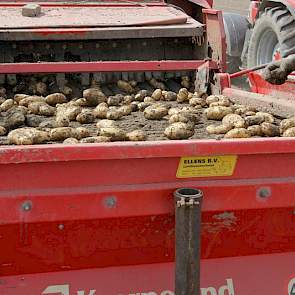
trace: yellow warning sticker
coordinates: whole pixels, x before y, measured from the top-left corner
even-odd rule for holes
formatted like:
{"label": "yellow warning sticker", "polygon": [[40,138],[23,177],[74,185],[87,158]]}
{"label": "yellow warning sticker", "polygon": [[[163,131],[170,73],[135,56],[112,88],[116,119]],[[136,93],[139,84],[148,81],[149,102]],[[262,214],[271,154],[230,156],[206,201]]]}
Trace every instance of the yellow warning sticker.
{"label": "yellow warning sticker", "polygon": [[237,155],[226,155],[222,156],[212,156],[190,157],[181,157],[178,168],[176,177],[179,178],[204,177],[223,176],[231,176],[233,173],[236,165],[237,159]]}

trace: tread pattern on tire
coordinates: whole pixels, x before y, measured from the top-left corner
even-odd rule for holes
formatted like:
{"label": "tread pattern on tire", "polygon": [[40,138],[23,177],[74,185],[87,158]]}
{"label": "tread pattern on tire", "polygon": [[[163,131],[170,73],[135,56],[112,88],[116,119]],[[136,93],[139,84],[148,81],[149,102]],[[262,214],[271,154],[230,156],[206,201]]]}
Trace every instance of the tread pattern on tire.
{"label": "tread pattern on tire", "polygon": [[[278,39],[280,43],[281,54],[282,58],[295,53],[295,18],[291,14],[288,9],[283,6],[279,6],[273,7],[266,8],[262,15],[258,19],[254,27],[253,34],[255,34],[255,27],[258,27],[260,23],[267,20],[273,23],[277,30]],[[250,41],[249,48],[250,49],[251,45],[252,37],[251,37]],[[253,52],[249,51],[249,58]]]}

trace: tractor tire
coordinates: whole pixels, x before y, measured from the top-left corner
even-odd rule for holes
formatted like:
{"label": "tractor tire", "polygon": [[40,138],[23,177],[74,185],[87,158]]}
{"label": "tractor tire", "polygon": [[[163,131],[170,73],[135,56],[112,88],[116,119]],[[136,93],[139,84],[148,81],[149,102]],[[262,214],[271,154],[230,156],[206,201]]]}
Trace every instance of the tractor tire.
{"label": "tractor tire", "polygon": [[280,5],[279,7],[267,8],[261,16],[256,22],[253,29],[253,32],[250,39],[248,50],[247,67],[253,67],[262,64],[271,62],[272,60],[290,55],[295,53],[295,18],[291,14],[288,9]]}

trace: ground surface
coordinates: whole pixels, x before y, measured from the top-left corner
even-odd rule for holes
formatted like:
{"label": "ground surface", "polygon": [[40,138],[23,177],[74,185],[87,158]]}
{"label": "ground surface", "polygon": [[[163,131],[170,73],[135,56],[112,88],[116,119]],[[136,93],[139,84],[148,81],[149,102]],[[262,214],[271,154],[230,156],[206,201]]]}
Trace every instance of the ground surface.
{"label": "ground surface", "polygon": [[220,9],[227,12],[239,13],[240,14],[247,15],[250,2],[249,0],[214,0],[214,8]]}

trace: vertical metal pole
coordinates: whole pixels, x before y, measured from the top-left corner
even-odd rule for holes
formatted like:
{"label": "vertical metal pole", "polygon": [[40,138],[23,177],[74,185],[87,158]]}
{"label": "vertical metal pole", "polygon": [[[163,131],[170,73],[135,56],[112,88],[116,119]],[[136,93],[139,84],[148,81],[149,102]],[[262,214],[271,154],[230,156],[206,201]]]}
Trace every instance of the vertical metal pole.
{"label": "vertical metal pole", "polygon": [[203,194],[201,190],[189,188],[182,188],[174,191],[175,209],[175,295],[200,295],[200,240],[201,218],[201,207]]}

